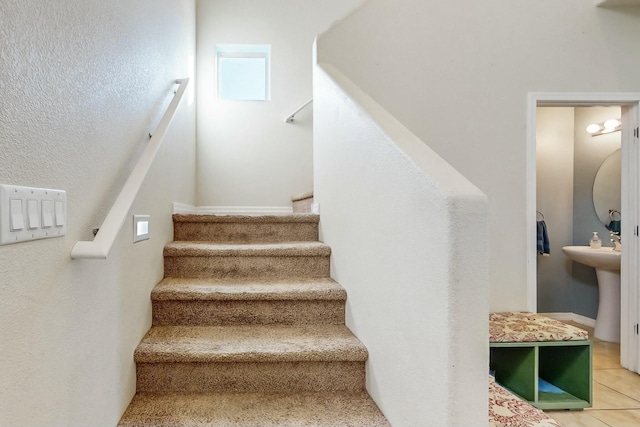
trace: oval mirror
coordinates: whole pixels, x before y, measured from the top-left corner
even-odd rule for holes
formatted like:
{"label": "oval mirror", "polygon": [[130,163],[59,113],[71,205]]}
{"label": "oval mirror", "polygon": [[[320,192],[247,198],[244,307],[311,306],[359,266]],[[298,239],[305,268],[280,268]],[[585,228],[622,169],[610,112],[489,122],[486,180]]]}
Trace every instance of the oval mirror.
{"label": "oval mirror", "polygon": [[596,175],[593,187],[593,202],[596,213],[603,225],[608,226],[612,220],[620,221],[621,199],[621,150],[618,149],[605,159],[599,169]]}

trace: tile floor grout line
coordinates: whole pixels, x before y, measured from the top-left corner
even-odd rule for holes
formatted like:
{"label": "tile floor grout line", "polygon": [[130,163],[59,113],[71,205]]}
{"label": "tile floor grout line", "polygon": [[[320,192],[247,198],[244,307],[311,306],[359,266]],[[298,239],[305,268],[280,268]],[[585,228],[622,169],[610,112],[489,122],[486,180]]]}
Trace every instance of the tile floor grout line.
{"label": "tile floor grout line", "polygon": [[[613,427],[612,425],[606,422],[594,415],[589,415],[593,418],[604,424],[608,427]],[[615,411],[615,409],[609,409],[607,410]]]}
{"label": "tile floor grout line", "polygon": [[[602,386],[607,388],[612,391],[616,393],[624,396],[633,401],[638,403],[638,407],[628,408],[618,408],[617,409],[611,408],[606,410],[635,410],[640,409],[640,401],[637,399],[617,389],[615,389],[594,379],[592,380],[596,382]],[[605,410],[603,409],[595,409],[598,410]]]}

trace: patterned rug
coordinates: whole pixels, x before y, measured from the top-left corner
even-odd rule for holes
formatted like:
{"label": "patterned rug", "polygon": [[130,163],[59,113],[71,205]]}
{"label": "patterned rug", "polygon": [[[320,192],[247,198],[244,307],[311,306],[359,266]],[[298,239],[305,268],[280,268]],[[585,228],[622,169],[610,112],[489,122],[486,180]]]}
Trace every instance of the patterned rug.
{"label": "patterned rug", "polygon": [[563,427],[548,416],[542,411],[534,407],[525,401],[517,397],[495,382],[494,378],[490,375],[489,380],[489,427]]}

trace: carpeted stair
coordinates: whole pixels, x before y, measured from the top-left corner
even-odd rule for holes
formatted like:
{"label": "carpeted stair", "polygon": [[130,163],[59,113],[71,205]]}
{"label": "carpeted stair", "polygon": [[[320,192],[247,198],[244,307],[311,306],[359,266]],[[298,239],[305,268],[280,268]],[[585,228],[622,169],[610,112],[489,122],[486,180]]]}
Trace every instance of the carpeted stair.
{"label": "carpeted stair", "polygon": [[307,192],[305,193],[299,194],[291,197],[293,213],[312,213],[312,206],[314,199],[313,192]]}
{"label": "carpeted stair", "polygon": [[329,247],[318,241],[318,216],[307,214],[278,216],[174,215],[174,242],[165,247],[165,279],[152,291],[153,325],[136,350],[134,356],[137,367],[137,393],[120,421],[119,426],[214,427],[366,427],[390,426],[365,390],[365,365],[367,350],[344,324],[346,291],[329,277]]}

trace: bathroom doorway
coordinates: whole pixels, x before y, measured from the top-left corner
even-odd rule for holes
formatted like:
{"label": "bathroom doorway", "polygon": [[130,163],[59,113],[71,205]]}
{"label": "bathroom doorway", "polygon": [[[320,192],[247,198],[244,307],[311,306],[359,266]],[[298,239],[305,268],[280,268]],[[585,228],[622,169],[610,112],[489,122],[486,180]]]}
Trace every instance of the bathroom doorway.
{"label": "bathroom doorway", "polygon": [[[563,247],[577,246],[576,250],[588,246],[593,232],[598,233],[603,247],[611,249],[612,245],[609,227],[613,229],[619,229],[621,210],[621,165],[620,161],[621,135],[619,127],[611,131],[590,133],[585,129],[593,123],[601,124],[621,117],[621,106],[591,106],[565,107],[537,107],[536,182],[538,227],[546,228],[545,243],[547,247],[536,257],[537,289],[537,308],[539,313],[550,313],[559,320],[572,320],[594,328],[597,313],[613,313],[604,320],[601,315],[595,337],[604,341],[619,342],[620,284],[619,271],[620,253],[597,253],[603,256],[612,255],[618,262],[618,273],[611,273],[611,277],[617,280],[615,286],[605,287],[612,292],[598,293],[604,283],[597,280],[595,268],[581,263],[575,263],[563,252]],[[610,164],[618,167],[608,173]],[[616,301],[616,307],[610,308],[611,301]]]}
{"label": "bathroom doorway", "polygon": [[[538,312],[537,266],[536,223],[545,212],[537,212],[536,161],[536,130],[538,107],[570,107],[619,106],[622,113],[622,146],[621,150],[622,163],[621,211],[624,215],[623,222],[630,225],[622,228],[622,239],[625,245],[622,252],[621,271],[621,362],[622,366],[635,372],[640,372],[640,345],[637,333],[640,315],[639,310],[640,291],[638,287],[640,276],[638,266],[640,262],[640,246],[636,224],[640,224],[639,202],[640,196],[640,164],[638,127],[640,122],[640,93],[579,94],[581,93],[531,93],[529,97],[528,113],[527,162],[527,220],[529,232],[527,236],[528,306],[530,311]],[[601,238],[609,240],[608,234]]]}

